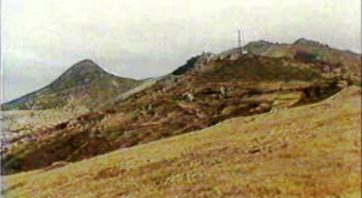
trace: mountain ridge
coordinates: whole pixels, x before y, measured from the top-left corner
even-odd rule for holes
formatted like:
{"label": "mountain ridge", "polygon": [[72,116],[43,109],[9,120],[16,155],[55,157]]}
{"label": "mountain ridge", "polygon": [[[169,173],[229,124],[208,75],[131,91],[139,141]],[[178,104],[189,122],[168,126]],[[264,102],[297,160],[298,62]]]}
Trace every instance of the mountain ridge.
{"label": "mountain ridge", "polygon": [[[351,51],[345,50],[344,51],[332,48],[327,45],[322,44],[316,41],[304,38],[300,38],[291,44],[282,44],[274,43],[263,40],[255,41],[251,42],[243,47],[250,53],[263,56],[293,58],[305,63],[309,63],[317,60],[337,73],[344,74],[339,70],[348,70],[350,74],[354,75],[355,79],[361,76],[361,55]],[[90,59],[85,59],[76,63],[50,84],[42,88],[0,105],[3,110],[17,109],[19,105],[21,109],[30,109],[31,104],[25,105],[23,104],[29,102],[29,98],[34,98],[34,94],[54,93],[77,87],[86,85],[92,83],[92,79],[106,77],[123,79],[126,81],[131,81],[135,79],[124,78],[107,72]],[[218,59],[223,59],[227,57],[234,57],[236,58],[241,51],[237,48],[220,53],[219,55],[208,53],[192,57],[187,63],[171,72],[172,75],[180,75],[191,69],[196,65],[201,71],[203,65],[211,60]],[[140,84],[145,80],[136,80]],[[75,83],[73,79],[77,79]]]}

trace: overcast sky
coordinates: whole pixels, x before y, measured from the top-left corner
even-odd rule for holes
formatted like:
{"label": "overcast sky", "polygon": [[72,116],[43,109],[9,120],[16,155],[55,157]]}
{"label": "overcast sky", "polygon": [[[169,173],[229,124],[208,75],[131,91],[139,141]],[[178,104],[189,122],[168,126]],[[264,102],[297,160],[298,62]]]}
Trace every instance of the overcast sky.
{"label": "overcast sky", "polygon": [[3,101],[8,101],[47,85],[60,75],[73,64],[83,59],[91,59],[99,65],[108,71],[121,76],[139,79],[158,76],[168,73],[184,63],[187,59],[204,51],[209,51],[216,53],[235,47],[236,43],[236,29],[243,28],[248,41],[262,40],[291,43],[302,37],[319,41],[340,49],[348,49],[361,53],[361,0],[224,0],[220,1],[208,0],[115,0],[111,1],[99,0],[2,0],[1,11],[1,59],[3,86]]}

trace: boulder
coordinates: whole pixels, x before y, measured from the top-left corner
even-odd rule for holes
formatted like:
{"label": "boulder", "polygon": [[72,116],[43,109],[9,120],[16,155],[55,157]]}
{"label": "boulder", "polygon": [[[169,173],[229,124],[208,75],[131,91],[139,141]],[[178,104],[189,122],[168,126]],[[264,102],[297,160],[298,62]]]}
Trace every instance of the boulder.
{"label": "boulder", "polygon": [[345,80],[341,80],[343,81],[339,81],[337,85],[337,87],[342,88],[344,88],[348,86],[348,82]]}
{"label": "boulder", "polygon": [[184,111],[188,113],[192,114],[197,112],[197,108],[194,106],[190,104],[180,103],[176,105],[178,105],[178,107],[179,107]]}

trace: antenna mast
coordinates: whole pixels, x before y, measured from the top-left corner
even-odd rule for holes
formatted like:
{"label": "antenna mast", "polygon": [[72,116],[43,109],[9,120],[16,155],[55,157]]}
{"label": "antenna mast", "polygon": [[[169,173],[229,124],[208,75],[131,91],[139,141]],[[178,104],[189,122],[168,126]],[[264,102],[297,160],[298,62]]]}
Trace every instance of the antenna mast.
{"label": "antenna mast", "polygon": [[242,45],[243,46],[247,45],[246,44],[245,35],[244,37],[244,32],[242,29],[241,31]]}
{"label": "antenna mast", "polygon": [[246,44],[246,39],[245,41],[244,33],[242,29],[239,29],[238,32],[238,49],[241,50],[242,54],[246,54],[248,53],[246,49],[243,49],[243,48]]}
{"label": "antenna mast", "polygon": [[239,28],[238,33],[238,48],[241,49],[242,36],[242,32]]}

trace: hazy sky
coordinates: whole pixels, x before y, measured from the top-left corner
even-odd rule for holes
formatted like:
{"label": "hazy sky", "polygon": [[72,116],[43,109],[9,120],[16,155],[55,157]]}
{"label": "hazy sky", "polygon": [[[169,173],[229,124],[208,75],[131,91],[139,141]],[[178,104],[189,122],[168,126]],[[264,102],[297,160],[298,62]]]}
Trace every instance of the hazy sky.
{"label": "hazy sky", "polygon": [[108,71],[121,76],[139,79],[158,76],[168,73],[184,63],[189,58],[204,51],[220,52],[236,46],[236,30],[240,28],[244,29],[248,41],[263,39],[274,42],[283,42],[290,43],[302,37],[320,41],[333,47],[361,52],[361,0],[224,0],[220,1],[208,0],[115,0],[111,1],[99,0],[2,0],[1,11],[1,59],[3,86],[3,101],[8,101],[47,85],[73,64],[83,59],[91,59]]}

